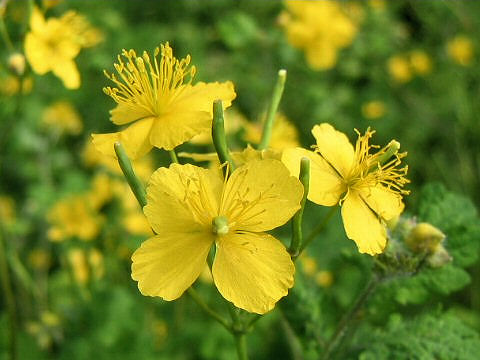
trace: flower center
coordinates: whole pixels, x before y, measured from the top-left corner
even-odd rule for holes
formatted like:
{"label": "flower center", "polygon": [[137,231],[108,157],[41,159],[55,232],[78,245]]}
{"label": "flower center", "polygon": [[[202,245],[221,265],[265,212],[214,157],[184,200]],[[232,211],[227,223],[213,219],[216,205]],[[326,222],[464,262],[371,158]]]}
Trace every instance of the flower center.
{"label": "flower center", "polygon": [[217,235],[224,235],[228,234],[229,230],[229,226],[227,217],[223,216],[216,216],[212,221],[212,232]]}

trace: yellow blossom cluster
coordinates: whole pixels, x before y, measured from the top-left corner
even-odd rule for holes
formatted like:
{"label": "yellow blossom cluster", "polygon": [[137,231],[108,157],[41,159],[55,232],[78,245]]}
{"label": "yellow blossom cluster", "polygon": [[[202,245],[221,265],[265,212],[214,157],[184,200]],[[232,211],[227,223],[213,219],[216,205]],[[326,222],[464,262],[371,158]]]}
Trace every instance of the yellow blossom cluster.
{"label": "yellow blossom cluster", "polygon": [[432,69],[432,62],[430,56],[422,50],[414,50],[406,54],[392,56],[392,57],[388,59],[387,66],[388,71],[392,79],[400,83],[405,83],[411,80],[416,75],[423,76],[429,74]]}
{"label": "yellow blossom cluster", "polygon": [[[276,119],[270,148],[260,151],[248,146],[244,150],[230,153],[234,164],[219,164],[216,154],[185,154],[195,161],[211,161],[213,165],[208,169],[188,164],[173,163],[168,167],[161,167],[150,176],[146,192],[146,204],[143,208],[151,236],[132,255],[132,278],[137,281],[140,292],[147,296],[157,296],[167,300],[177,299],[200,277],[208,278],[206,271],[222,296],[239,308],[260,314],[270,311],[293,285],[295,268],[292,258],[283,244],[267,232],[284,224],[299,210],[304,190],[298,178],[301,158],[307,157],[311,163],[311,176],[308,198],[319,205],[328,206],[341,205],[346,235],[357,243],[359,251],[373,255],[381,253],[385,248],[387,240],[385,223],[403,211],[402,195],[407,194],[403,187],[408,181],[405,177],[407,167],[400,168],[401,160],[406,154],[398,152],[400,145],[395,141],[373,153],[377,147],[368,143],[374,132],[369,129],[359,137],[354,147],[344,134],[325,123],[315,126],[312,131],[317,141],[314,152],[298,148],[298,133],[286,118],[280,115]],[[112,157],[108,161],[102,160],[89,149],[85,152],[85,160],[93,164],[101,164],[118,173],[118,166],[113,165],[114,144],[121,143],[136,165],[154,147],[171,151],[183,142],[210,143],[213,101],[219,98],[227,108],[236,96],[232,82],[191,84],[195,71],[189,56],[179,61],[175,58],[171,47],[167,43],[156,49],[152,58],[145,52],[140,57],[132,50],[123,52],[115,66],[118,75],[105,73],[116,86],[103,89],[118,104],[111,112],[111,120],[117,125],[128,125],[125,129],[112,134],[93,134],[95,150]],[[234,113],[237,119],[228,130],[234,133],[244,127],[246,141],[258,143],[262,126],[248,122]],[[332,274],[324,270],[316,274],[318,285],[328,287],[333,280]],[[325,2],[321,7],[340,17],[338,4]],[[302,6],[307,6],[306,2],[297,2]],[[137,226],[130,224],[132,230]]]}
{"label": "yellow blossom cluster", "polygon": [[282,14],[280,20],[285,29],[289,43],[296,47],[305,51],[306,57],[309,65],[316,70],[325,70],[333,68],[337,62],[339,50],[348,46],[352,43],[357,32],[357,26],[353,20],[349,17],[338,2],[329,1],[289,0],[285,2],[287,11]]}
{"label": "yellow blossom cluster", "polygon": [[471,64],[473,60],[474,54],[474,49],[473,44],[470,38],[465,36],[459,35],[451,39],[447,44],[447,52],[449,57],[459,64],[463,66],[467,66]]}
{"label": "yellow blossom cluster", "polygon": [[45,19],[40,9],[34,7],[30,20],[30,32],[26,35],[25,42],[25,55],[32,68],[35,73],[42,75],[52,71],[54,75],[60,78],[66,88],[73,89],[79,88],[81,82],[79,72],[74,60],[82,48],[92,47],[102,40],[102,35],[100,31],[92,27],[86,19],[82,16],[73,11],[69,11],[59,18],[53,18]]}
{"label": "yellow blossom cluster", "polygon": [[76,135],[80,134],[83,129],[83,123],[79,114],[73,106],[72,104],[66,101],[56,101],[43,111],[41,120],[43,125],[54,132],[60,134],[67,134]]}

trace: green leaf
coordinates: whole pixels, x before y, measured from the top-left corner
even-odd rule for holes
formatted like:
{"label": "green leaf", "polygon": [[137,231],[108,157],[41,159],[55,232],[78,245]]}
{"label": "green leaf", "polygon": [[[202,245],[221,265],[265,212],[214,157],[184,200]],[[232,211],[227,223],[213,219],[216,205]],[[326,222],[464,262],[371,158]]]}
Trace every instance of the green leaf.
{"label": "green leaf", "polygon": [[362,360],[385,359],[398,359],[446,360],[455,359],[460,360],[477,359],[480,352],[480,335],[465,325],[453,315],[443,315],[437,316],[429,314],[406,320],[398,316],[392,316],[385,330],[375,330],[367,329],[358,337],[363,344],[368,344],[368,349],[362,352],[358,358]]}

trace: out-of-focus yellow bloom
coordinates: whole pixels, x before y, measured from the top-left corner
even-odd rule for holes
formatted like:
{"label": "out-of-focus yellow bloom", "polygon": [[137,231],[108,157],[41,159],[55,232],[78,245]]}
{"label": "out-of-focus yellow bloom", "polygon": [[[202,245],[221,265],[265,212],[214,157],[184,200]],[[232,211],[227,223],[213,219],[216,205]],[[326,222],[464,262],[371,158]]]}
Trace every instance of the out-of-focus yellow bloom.
{"label": "out-of-focus yellow bloom", "polygon": [[88,199],[90,204],[93,209],[99,209],[113,198],[113,189],[112,180],[107,174],[103,173],[98,173],[93,178],[91,190],[87,194]]}
{"label": "out-of-focus yellow bloom", "polygon": [[128,233],[135,235],[146,235],[150,236],[154,234],[153,233],[149,223],[148,222],[139,205],[137,200],[128,185],[124,183],[120,183],[116,188],[116,192],[120,199],[122,204],[123,210],[122,222],[124,226]]}
{"label": "out-of-focus yellow bloom", "polygon": [[301,183],[289,174],[284,165],[279,160],[258,160],[239,167],[224,181],[216,170],[205,169],[191,165],[172,164],[169,168],[160,168],[152,175],[147,191],[147,204],[143,211],[157,235],[142,243],[132,256],[132,278],[137,281],[142,294],[148,296],[159,296],[166,300],[176,300],[196,280],[207,265],[206,259],[212,245],[217,246],[212,271],[214,282],[222,296],[236,306],[250,312],[262,314],[272,309],[280,298],[284,296],[293,285],[294,264],[284,246],[280,241],[265,232],[283,224],[291,218],[299,208],[303,191]]}
{"label": "out-of-focus yellow bloom", "polygon": [[339,50],[348,46],[351,44],[357,32],[357,27],[353,21],[347,16],[338,2],[330,1],[306,1],[292,0],[285,2],[288,12],[281,15],[281,23],[285,27],[288,40],[292,45],[305,51],[308,62],[313,69],[320,70],[330,69],[337,63],[337,54]]}
{"label": "out-of-focus yellow bloom", "polygon": [[304,273],[312,277],[315,273],[317,268],[317,263],[315,259],[311,257],[306,255],[301,255],[300,259]]}
{"label": "out-of-focus yellow bloom", "polygon": [[89,272],[87,260],[84,250],[77,248],[68,250],[67,257],[71,267],[73,276],[75,280],[78,284],[83,285],[87,283],[89,278]]}
{"label": "out-of-focus yellow bloom", "polygon": [[51,263],[51,257],[49,253],[45,250],[40,248],[36,248],[38,249],[34,249],[29,253],[28,258],[29,263],[35,270],[46,271],[50,267]]}
{"label": "out-of-focus yellow bloom", "polygon": [[376,100],[374,101],[370,101],[362,105],[362,113],[365,118],[370,119],[377,119],[385,115],[386,111],[385,104],[381,101]]}
{"label": "out-of-focus yellow bloom", "polygon": [[474,51],[473,44],[469,37],[459,35],[454,38],[447,43],[447,52],[450,58],[452,58],[454,61],[463,66],[467,66],[471,64],[473,59]]}
{"label": "out-of-focus yellow bloom", "polygon": [[413,71],[417,74],[421,75],[425,75],[431,72],[432,68],[432,62],[430,57],[422,50],[415,50],[410,53],[410,64]]}
{"label": "out-of-focus yellow bloom", "polygon": [[62,241],[68,238],[77,237],[82,240],[91,240],[97,236],[100,230],[100,226],[103,221],[103,217],[98,214],[95,209],[91,206],[89,197],[84,195],[73,195],[62,200],[56,203],[48,213],[47,218],[51,226],[48,232],[48,236],[51,241]]}
{"label": "out-of-focus yellow bloom", "polygon": [[20,53],[14,53],[8,57],[8,67],[18,76],[20,76],[24,74],[26,64],[24,55]]}
{"label": "out-of-focus yellow bloom", "polygon": [[[277,150],[282,150],[288,148],[299,146],[299,137],[298,132],[294,125],[282,114],[277,114],[274,122],[269,148]],[[254,144],[258,144],[260,143],[263,130],[263,123],[257,123],[245,122],[245,141]]]}
{"label": "out-of-focus yellow bloom", "polygon": [[384,10],[386,6],[386,4],[385,0],[369,0],[368,2],[369,6],[376,10]]}
{"label": "out-of-focus yellow bloom", "polygon": [[154,147],[170,150],[199,134],[211,130],[213,101],[222,98],[224,108],[228,107],[236,96],[232,82],[218,83],[203,83],[191,84],[195,73],[195,67],[190,65],[190,55],[181,60],[175,58],[171,47],[167,43],[154,51],[153,59],[145,52],[139,57],[133,50],[121,52],[124,59],[119,55],[115,68],[120,78],[113,74],[104,73],[117,87],[113,88],[109,87],[104,88],[104,92],[113,98],[118,105],[111,112],[111,121],[117,125],[130,124],[124,131],[108,134],[92,134],[94,144],[103,154],[115,157],[114,142],[121,142],[130,158],[136,159],[144,155]]}
{"label": "out-of-focus yellow bloom", "polygon": [[42,123],[46,126],[57,131],[61,134],[69,134],[76,135],[80,134],[83,129],[83,124],[80,116],[71,103],[64,101],[57,101],[51,105],[46,108],[43,112],[42,117]]}
{"label": "out-of-focus yellow bloom", "polygon": [[56,314],[50,311],[43,311],[40,315],[38,321],[31,321],[27,323],[26,328],[27,332],[36,338],[38,343],[41,348],[46,349],[51,347],[54,344],[52,343],[61,341],[62,337],[61,325],[61,321],[60,317]]}
{"label": "out-of-focus yellow bloom", "polygon": [[[25,77],[21,84],[18,77],[14,76],[7,76],[7,77],[0,79],[0,93],[7,96],[12,96],[18,93],[21,87],[22,94],[26,94],[30,93],[33,87],[33,80],[30,76]],[[20,84],[22,85],[20,88]]]}
{"label": "out-of-focus yellow bloom", "polygon": [[52,8],[54,7],[61,3],[64,0],[42,0],[42,4],[45,10],[46,9]]}
{"label": "out-of-focus yellow bloom", "polygon": [[9,225],[11,225],[15,220],[15,204],[14,200],[10,197],[1,195],[3,196],[0,196],[0,224]]}
{"label": "out-of-focus yellow bloom", "polygon": [[50,71],[60,78],[66,88],[75,89],[80,86],[80,75],[74,60],[82,48],[94,46],[103,39],[101,33],[96,29],[92,28],[86,19],[82,16],[77,14],[73,11],[69,11],[59,18],[50,18],[46,20],[40,10],[34,6],[30,20],[30,32],[26,35],[25,42],[25,54],[34,72],[43,75]]}
{"label": "out-of-focus yellow bloom", "polygon": [[318,285],[322,287],[330,287],[333,283],[333,276],[331,272],[330,271],[322,270],[323,271],[319,271],[315,276],[315,280]]}
{"label": "out-of-focus yellow bloom", "polygon": [[81,285],[85,285],[91,278],[98,279],[104,276],[103,254],[96,249],[86,250],[78,248],[68,250],[67,257],[71,267],[73,276],[76,282]]}
{"label": "out-of-focus yellow bloom", "polygon": [[399,168],[402,159],[407,153],[399,153],[400,144],[394,140],[376,153],[370,155],[370,150],[377,147],[369,144],[369,140],[375,132],[368,129],[362,137],[358,132],[358,139],[354,148],[348,139],[346,135],[336,130],[330,124],[324,123],[313,127],[312,132],[317,142],[315,153],[301,148],[288,149],[283,152],[282,159],[293,175],[298,176],[301,158],[306,157],[310,159],[311,163],[310,167],[311,173],[308,199],[320,205],[327,206],[341,205],[342,216],[345,230],[348,237],[356,242],[359,252],[374,255],[383,252],[387,241],[385,221],[390,219],[401,213],[404,207],[401,196],[409,193],[403,187],[408,181],[405,177],[408,167]]}
{"label": "out-of-focus yellow bloom", "polygon": [[152,325],[152,332],[154,335],[155,346],[160,347],[164,344],[168,334],[168,326],[166,322],[162,320],[158,319],[154,319]]}
{"label": "out-of-focus yellow bloom", "polygon": [[387,63],[388,70],[392,78],[396,81],[401,83],[405,83],[411,80],[413,75],[412,74],[412,70],[410,66],[410,63],[406,57],[397,55],[390,58]]}

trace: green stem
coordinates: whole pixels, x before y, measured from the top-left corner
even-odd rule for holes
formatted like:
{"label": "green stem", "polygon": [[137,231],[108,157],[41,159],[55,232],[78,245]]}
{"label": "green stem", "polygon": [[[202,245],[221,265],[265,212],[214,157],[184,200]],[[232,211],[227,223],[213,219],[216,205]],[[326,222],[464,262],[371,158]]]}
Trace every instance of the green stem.
{"label": "green stem", "polygon": [[175,151],[175,149],[173,149],[169,151],[169,153],[171,160],[172,163],[179,163],[177,155]]}
{"label": "green stem", "polygon": [[143,185],[137,176],[136,176],[131,164],[130,160],[127,155],[124,148],[120,142],[116,142],[114,145],[115,152],[117,156],[119,164],[125,177],[137,200],[142,208],[147,204],[147,201],[145,189]]}
{"label": "green stem", "polygon": [[17,359],[17,337],[16,314],[16,309],[15,302],[10,276],[7,260],[6,251],[6,244],[4,243],[3,236],[1,229],[0,230],[0,280],[3,292],[5,297],[5,301],[7,309],[9,321],[9,359],[13,360]]}
{"label": "green stem", "polygon": [[326,216],[323,219],[315,228],[308,237],[302,245],[300,249],[300,255],[306,247],[313,241],[318,234],[322,232],[327,224],[333,216],[337,210],[337,206],[332,206]]}
{"label": "green stem", "polygon": [[258,149],[260,150],[268,148],[270,141],[271,136],[276,113],[281,99],[283,94],[286,79],[287,71],[284,69],[280,69],[278,73],[277,81],[274,88],[272,95],[271,102],[268,109],[263,129],[262,136]]}
{"label": "green stem", "polygon": [[247,346],[246,339],[246,334],[237,332],[235,333],[234,334],[234,339],[235,341],[238,358],[240,360],[248,360]]}
{"label": "green stem", "polygon": [[15,49],[9,35],[5,24],[4,18],[5,17],[0,15],[0,32],[3,39],[7,47],[10,52],[14,52],[16,50]]}
{"label": "green stem", "polygon": [[230,330],[234,338],[236,346],[238,359],[241,360],[248,360],[248,355],[247,348],[245,327],[239,315],[239,309],[229,303],[229,311],[233,322],[231,330]]}
{"label": "green stem", "polygon": [[227,146],[224,125],[224,118],[222,102],[221,100],[215,100],[213,104],[213,112],[212,135],[213,141],[219,160],[222,165],[228,163],[229,168],[229,172],[233,172],[235,165],[231,157]]}
{"label": "green stem", "polygon": [[341,344],[349,328],[353,321],[357,318],[360,311],[363,307],[380,282],[381,282],[381,278],[374,273],[366,286],[358,296],[349,312],[345,314],[343,318],[340,321],[334,333],[328,342],[325,348],[323,355],[323,360],[329,359],[334,352]]}
{"label": "green stem", "polygon": [[230,324],[219,314],[215,311],[209,307],[207,303],[205,303],[198,293],[191,287],[187,290],[187,292],[196,303],[209,315],[217,321],[222,325],[229,331],[232,331],[232,328]]}
{"label": "green stem", "polygon": [[303,196],[300,203],[301,207],[294,216],[292,222],[292,237],[291,244],[289,250],[291,257],[295,260],[300,253],[300,249],[303,241],[302,224],[303,214],[308,194],[309,189],[310,173],[310,160],[305,157],[300,160],[300,170],[299,179],[303,186],[304,190]]}

